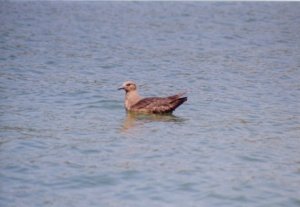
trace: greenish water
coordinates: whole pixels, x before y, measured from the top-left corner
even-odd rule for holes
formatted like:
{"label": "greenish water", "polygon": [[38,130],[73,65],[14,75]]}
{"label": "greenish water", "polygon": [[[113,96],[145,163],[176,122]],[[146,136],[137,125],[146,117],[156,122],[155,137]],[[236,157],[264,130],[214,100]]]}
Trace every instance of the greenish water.
{"label": "greenish water", "polygon": [[[1,33],[0,46],[0,97],[0,206],[120,206],[125,207],[142,206],[300,206],[300,200],[300,106],[300,50],[299,3],[255,2],[210,3],[203,2],[0,2]],[[188,100],[170,116],[127,115],[123,107],[124,94],[116,89],[128,79],[138,82],[142,96],[165,96],[184,91],[188,92]]]}

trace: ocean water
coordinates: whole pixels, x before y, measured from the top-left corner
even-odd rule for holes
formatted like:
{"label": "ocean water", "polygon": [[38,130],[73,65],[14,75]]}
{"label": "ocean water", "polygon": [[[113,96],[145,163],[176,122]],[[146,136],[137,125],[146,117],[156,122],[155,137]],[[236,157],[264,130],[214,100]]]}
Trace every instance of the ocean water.
{"label": "ocean water", "polygon": [[[299,2],[213,2],[20,2],[0,1],[0,8],[0,171],[0,207],[77,206],[134,207],[143,206],[175,207],[222,206],[235,207],[290,206],[300,206],[300,8]],[[123,105],[124,93],[116,89],[126,80],[134,80],[139,86],[140,94],[144,96],[165,96],[185,91],[189,99],[170,116],[134,115],[126,114]]]}

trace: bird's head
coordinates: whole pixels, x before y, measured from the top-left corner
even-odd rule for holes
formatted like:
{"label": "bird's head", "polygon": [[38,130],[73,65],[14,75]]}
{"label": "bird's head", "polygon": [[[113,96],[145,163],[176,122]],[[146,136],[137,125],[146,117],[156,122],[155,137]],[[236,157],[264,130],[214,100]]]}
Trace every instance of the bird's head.
{"label": "bird's head", "polygon": [[136,90],[137,88],[136,84],[132,81],[128,81],[124,82],[120,88],[117,89],[120,90],[125,90],[126,93],[132,91]]}

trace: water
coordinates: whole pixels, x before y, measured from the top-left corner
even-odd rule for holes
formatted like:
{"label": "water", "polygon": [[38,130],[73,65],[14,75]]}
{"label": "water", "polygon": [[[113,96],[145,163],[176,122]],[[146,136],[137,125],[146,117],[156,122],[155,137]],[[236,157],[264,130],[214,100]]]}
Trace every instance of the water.
{"label": "water", "polygon": [[[125,206],[250,206],[300,206],[300,51],[300,4],[296,2],[285,3],[189,2],[5,2],[0,3],[1,98],[0,193],[0,206]],[[140,86],[140,93],[145,96],[164,96],[184,91],[188,92],[188,101],[175,111],[174,116],[140,116],[126,115],[123,106],[124,93],[116,90],[125,80],[135,80]]]}

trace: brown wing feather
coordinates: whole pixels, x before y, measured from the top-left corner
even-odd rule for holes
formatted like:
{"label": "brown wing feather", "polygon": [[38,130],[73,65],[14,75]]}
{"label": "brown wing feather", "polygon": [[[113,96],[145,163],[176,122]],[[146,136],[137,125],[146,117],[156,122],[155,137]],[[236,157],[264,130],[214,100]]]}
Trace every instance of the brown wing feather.
{"label": "brown wing feather", "polygon": [[145,98],[141,100],[133,106],[132,105],[132,110],[135,111],[139,111],[155,113],[169,113],[176,109],[177,107],[187,100],[187,98],[185,97],[179,98],[183,95],[182,94],[178,94],[178,95],[171,96],[163,98],[159,97],[155,97]]}
{"label": "brown wing feather", "polygon": [[141,100],[132,107],[133,108],[137,109],[150,108],[155,107],[166,104],[167,101],[168,103],[168,98],[152,97],[148,98],[145,98]]}

